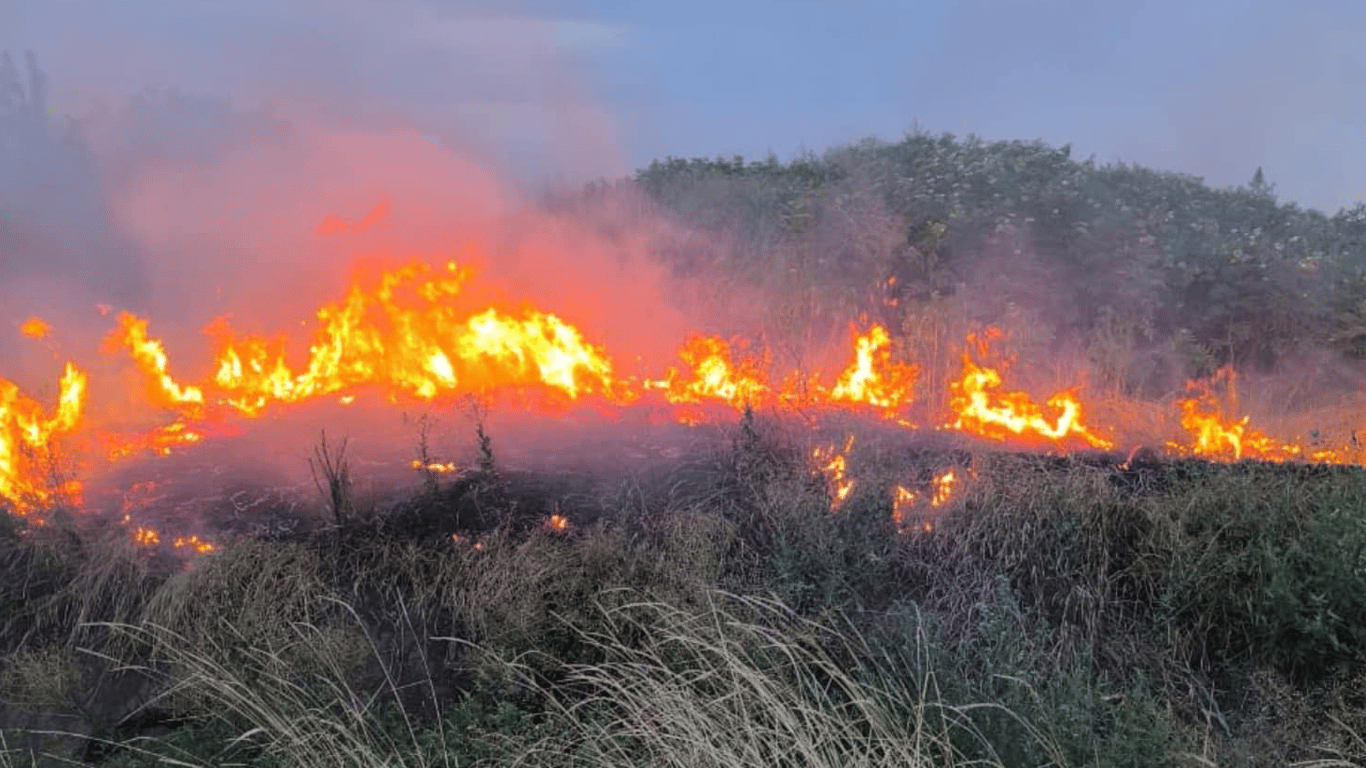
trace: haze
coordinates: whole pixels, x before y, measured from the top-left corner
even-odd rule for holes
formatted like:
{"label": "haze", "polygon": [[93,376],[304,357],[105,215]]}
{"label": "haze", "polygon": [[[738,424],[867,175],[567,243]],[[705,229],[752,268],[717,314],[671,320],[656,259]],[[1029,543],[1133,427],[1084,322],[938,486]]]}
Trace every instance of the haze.
{"label": "haze", "polygon": [[1259,166],[1282,198],[1332,213],[1366,197],[1360,180],[1366,177],[1366,51],[1366,6],[1347,0],[1316,2],[1095,3],[1064,0],[809,1],[722,3],[529,2],[499,5],[429,0],[241,0],[231,3],[148,0],[101,2],[10,0],[0,12],[0,49],[34,50],[52,77],[55,101],[69,113],[86,116],[144,88],[169,86],[246,105],[274,94],[309,92],[315,99],[400,109],[445,132],[478,141],[532,186],[622,175],[663,156],[793,154],[875,135],[893,141],[912,126],[994,139],[1033,138],[1074,146],[1074,154],[1194,173],[1219,186],[1246,183]]}

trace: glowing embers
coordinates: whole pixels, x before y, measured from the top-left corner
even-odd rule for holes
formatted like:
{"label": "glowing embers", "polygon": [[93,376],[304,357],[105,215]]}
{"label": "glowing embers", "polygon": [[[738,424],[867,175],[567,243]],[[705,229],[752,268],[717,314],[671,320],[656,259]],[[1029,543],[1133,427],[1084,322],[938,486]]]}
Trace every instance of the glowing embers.
{"label": "glowing embers", "polygon": [[893,490],[893,506],[892,523],[899,534],[916,531],[929,532],[934,529],[934,520],[940,510],[955,498],[960,486],[962,470],[951,468],[937,472],[924,492],[918,492],[904,485],[897,485]]}
{"label": "glowing embers", "polygon": [[448,462],[428,461],[425,463],[419,459],[415,459],[410,462],[410,467],[415,470],[438,474],[448,474],[460,471],[460,467],[454,462]]}
{"label": "glowing embers", "polygon": [[850,496],[854,487],[854,481],[849,477],[848,470],[849,455],[855,441],[855,436],[851,434],[846,439],[842,449],[838,449],[834,446],[817,447],[812,450],[812,457],[818,469],[828,482],[831,492],[831,507],[837,510]]}
{"label": "glowing embers", "polygon": [[1000,371],[972,360],[975,346],[978,359],[990,357],[992,343],[1000,339],[1002,334],[998,328],[988,328],[980,337],[970,333],[963,355],[963,374],[959,380],[951,384],[950,410],[954,415],[951,428],[996,440],[1031,439],[1060,444],[1083,442],[1091,447],[1107,449],[1112,447],[1112,442],[1093,433],[1083,422],[1083,409],[1076,388],[1055,394],[1041,407],[1027,393],[1000,391],[1002,380]]}
{"label": "glowing embers", "polygon": [[57,502],[79,504],[82,487],[80,482],[63,477],[57,445],[60,438],[74,431],[78,425],[87,390],[87,377],[69,362],[59,382],[59,393],[55,413],[49,416],[41,404],[23,395],[13,383],[0,378],[0,499],[16,512],[26,515]]}

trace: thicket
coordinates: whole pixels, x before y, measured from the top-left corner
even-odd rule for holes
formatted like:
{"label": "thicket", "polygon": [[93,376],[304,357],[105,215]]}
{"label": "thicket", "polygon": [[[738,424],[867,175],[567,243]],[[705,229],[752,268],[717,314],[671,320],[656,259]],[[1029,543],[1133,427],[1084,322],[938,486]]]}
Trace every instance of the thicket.
{"label": "thicket", "polygon": [[[759,282],[793,274],[792,296],[811,290],[822,311],[864,312],[909,336],[923,335],[926,314],[966,313],[975,321],[1005,323],[1040,320],[1051,332],[1041,345],[1068,343],[1083,349],[1109,385],[1132,392],[1157,385],[1145,360],[1160,352],[1178,363],[1182,377],[1206,373],[1220,365],[1272,368],[1311,348],[1360,359],[1366,352],[1366,202],[1329,215],[1280,200],[1259,167],[1246,185],[1218,190],[1193,175],[1072,157],[1070,146],[1054,147],[1039,141],[989,141],[914,131],[895,143],[873,139],[790,160],[667,158],[639,171],[631,182],[671,216],[732,237],[724,247],[682,249],[666,256],[682,274],[715,268]],[[589,187],[587,194],[605,194],[612,184]]]}

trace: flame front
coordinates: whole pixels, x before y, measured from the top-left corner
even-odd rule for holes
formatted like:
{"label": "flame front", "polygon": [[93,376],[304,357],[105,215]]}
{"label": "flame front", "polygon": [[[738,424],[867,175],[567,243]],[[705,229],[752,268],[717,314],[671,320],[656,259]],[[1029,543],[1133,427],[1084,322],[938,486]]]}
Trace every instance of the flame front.
{"label": "flame front", "polygon": [[1107,449],[1113,446],[1111,442],[1092,433],[1082,420],[1083,409],[1076,390],[1061,391],[1050,398],[1045,405],[1057,415],[1050,419],[1043,410],[1026,392],[999,392],[1002,382],[1001,374],[995,369],[978,364],[972,359],[971,348],[976,347],[979,355],[986,357],[990,342],[1000,338],[999,330],[989,329],[984,337],[969,335],[967,348],[963,353],[963,376],[951,385],[952,395],[949,408],[957,415],[949,427],[996,440],[1004,440],[1012,438],[1038,438],[1055,443],[1080,440],[1093,447]]}
{"label": "flame front", "polygon": [[[622,376],[611,355],[566,319],[537,307],[474,304],[466,289],[476,273],[443,257],[430,263],[417,259],[386,268],[358,267],[342,297],[319,308],[305,337],[239,335],[225,317],[206,327],[213,353],[201,377],[179,378],[162,340],[152,337],[148,320],[124,313],[106,340],[106,350],[126,353],[142,376],[145,403],[167,412],[162,424],[130,434],[102,432],[85,436],[94,453],[115,461],[146,450],[158,454],[242,429],[240,425],[273,409],[326,397],[348,405],[370,390],[394,400],[432,401],[471,394],[505,393],[520,403],[556,407],[586,402],[605,411],[640,402],[688,424],[719,410],[730,416],[745,408],[799,408],[804,417],[851,410],[911,429],[908,412],[916,397],[921,367],[906,359],[906,347],[880,324],[852,330],[848,350],[835,350],[843,369],[776,371],[766,347],[750,348],[743,340],[696,334],[682,340],[678,365],[661,375]],[[1087,425],[1079,387],[1061,391],[1040,404],[1024,392],[1003,389],[1004,362],[992,363],[992,347],[1004,334],[990,327],[965,339],[960,376],[948,384],[949,400],[926,403],[925,413],[949,413],[944,427],[1000,441],[1064,451],[1075,447],[1112,448],[1113,439]],[[89,386],[84,372],[67,363],[53,413],[0,378],[0,500],[25,515],[65,496],[77,499],[82,487],[52,471],[59,442],[78,433]],[[1166,445],[1172,453],[1230,459],[1346,461],[1348,453],[1306,450],[1253,429],[1248,418],[1225,418],[1215,388],[1235,385],[1231,369],[1205,382],[1193,382],[1175,410],[1185,437]],[[948,469],[930,483],[894,487],[893,520],[901,528],[916,505],[923,510],[945,506],[957,486],[959,475]],[[848,461],[854,437],[843,443],[814,449],[811,456],[830,485],[832,507],[838,509],[854,492]],[[323,232],[352,232],[380,225],[389,210],[387,200],[354,225],[337,218],[324,224]],[[166,537],[178,550],[207,552],[213,546],[196,537]],[[18,327],[28,337],[47,338],[52,328],[32,317]],[[458,472],[454,463],[413,461],[412,468],[433,473]],[[153,528],[134,528],[137,541],[151,546],[163,539]],[[563,530],[569,522],[556,513],[547,524]],[[937,378],[926,391],[937,391],[946,381]]]}

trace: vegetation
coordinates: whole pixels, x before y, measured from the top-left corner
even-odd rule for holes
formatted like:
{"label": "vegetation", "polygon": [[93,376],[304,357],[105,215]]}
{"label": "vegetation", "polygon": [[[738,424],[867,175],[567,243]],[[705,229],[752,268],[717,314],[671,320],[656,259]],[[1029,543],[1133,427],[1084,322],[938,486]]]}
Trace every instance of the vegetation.
{"label": "vegetation", "polygon": [[964,315],[963,320],[1027,327],[1042,319],[1051,337],[1036,339],[1043,349],[1067,343],[1083,351],[1108,385],[1132,394],[1172,383],[1153,379],[1153,356],[1177,366],[1168,378],[1178,382],[1226,363],[1268,369],[1309,349],[1325,349],[1357,359],[1366,353],[1366,202],[1330,215],[1279,201],[1259,168],[1242,188],[1216,189],[1187,174],[1073,158],[1069,146],[1056,148],[1039,141],[987,141],[916,131],[895,142],[869,140],[786,162],[669,158],[640,171],[633,182],[668,214],[731,237],[730,246],[667,253],[681,272],[713,269],[758,281],[795,274],[795,282],[782,286],[790,296],[814,294],[807,316],[837,311],[878,312],[883,323],[924,341],[930,315]]}
{"label": "vegetation", "polygon": [[[239,539],[180,568],[94,524],[15,530],[3,542],[4,710],[8,764],[27,765],[33,754],[66,754],[112,767],[173,761],[193,765],[1010,765],[1360,764],[1366,760],[1366,644],[1366,547],[1360,527],[1366,470],[1196,461],[1115,466],[1109,460],[931,450],[873,438],[850,466],[862,488],[837,509],[791,432],[749,416],[729,442],[702,448],[646,477],[627,478],[638,504],[623,503],[601,477],[596,495],[567,490],[542,477],[501,470],[487,432],[475,450],[488,464],[388,510],[368,509],[322,485],[318,515],[343,504],[354,513],[337,527],[282,540]],[[920,509],[934,524],[898,534],[891,521],[890,472],[940,469],[948,461],[967,478],[945,507]],[[481,514],[469,514],[472,493],[496,472],[500,490],[480,495]],[[562,529],[547,522],[556,508],[572,522]]]}
{"label": "vegetation", "polygon": [[[1366,469],[1048,457],[918,445],[860,434],[855,493],[837,507],[810,461],[806,433],[747,412],[728,439],[636,474],[526,473],[503,466],[476,403],[472,470],[447,476],[432,469],[426,420],[419,425],[420,487],[405,501],[380,508],[359,497],[345,439],[321,440],[311,456],[323,527],[240,536],[188,561],[131,542],[117,523],[55,513],[40,527],[0,512],[0,767],[73,760],[113,767],[148,765],[1007,766],[1366,765]],[[1259,171],[1245,187],[1216,191],[1192,176],[1081,160],[1038,142],[985,142],[916,132],[895,143],[869,141],[787,161],[665,159],[620,184],[645,193],[653,212],[717,235],[707,245],[659,253],[680,274],[714,274],[775,290],[795,330],[843,332],[827,320],[865,313],[899,331],[904,351],[933,371],[951,364],[948,340],[976,321],[1016,330],[1022,353],[1076,351],[1115,394],[1157,393],[1223,363],[1275,369],[1316,348],[1347,358],[1366,357],[1366,204],[1330,216],[1279,202]],[[44,80],[32,61],[25,79],[8,58],[0,60],[0,134],[0,179],[13,184],[36,146],[69,164],[83,221],[107,219],[79,137],[46,117]],[[952,498],[898,529],[892,488],[909,476],[927,479],[948,465],[962,472]],[[0,210],[0,232],[43,219]],[[50,225],[33,236],[55,251],[65,246]],[[136,300],[137,278],[117,288]],[[574,204],[606,192],[594,184]]]}

